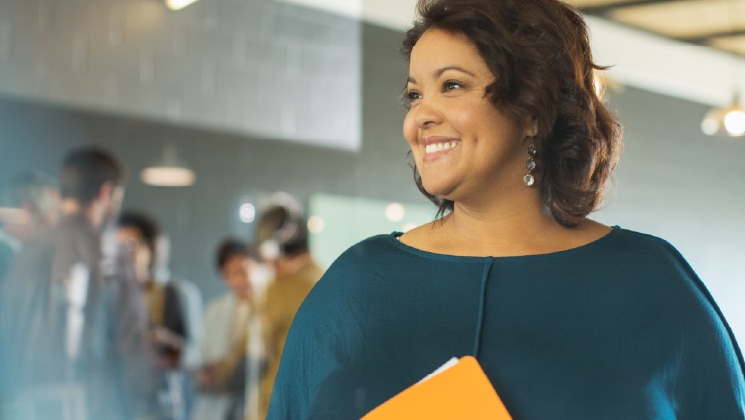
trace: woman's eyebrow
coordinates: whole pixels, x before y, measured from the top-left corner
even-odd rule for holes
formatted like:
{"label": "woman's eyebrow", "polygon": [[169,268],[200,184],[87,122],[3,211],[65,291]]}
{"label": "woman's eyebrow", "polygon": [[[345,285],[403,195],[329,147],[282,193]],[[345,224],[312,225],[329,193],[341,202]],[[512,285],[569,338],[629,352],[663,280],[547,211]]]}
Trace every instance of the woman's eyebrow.
{"label": "woman's eyebrow", "polygon": [[451,70],[455,70],[475,77],[475,75],[471,72],[461,67],[457,66],[447,66],[440,69],[439,69],[435,72],[435,76],[437,77],[441,76],[444,72]]}
{"label": "woman's eyebrow", "polygon": [[[461,67],[457,66],[446,66],[435,71],[435,77],[439,77],[447,71],[452,70],[458,71],[469,75],[475,77],[473,73]],[[416,84],[417,83],[415,78],[409,75],[407,82]]]}

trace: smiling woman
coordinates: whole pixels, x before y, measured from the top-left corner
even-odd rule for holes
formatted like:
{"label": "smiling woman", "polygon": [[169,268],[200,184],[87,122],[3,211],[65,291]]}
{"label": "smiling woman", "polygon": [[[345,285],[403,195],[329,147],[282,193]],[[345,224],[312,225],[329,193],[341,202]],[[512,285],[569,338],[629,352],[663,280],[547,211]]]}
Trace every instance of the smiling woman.
{"label": "smiling woman", "polygon": [[[567,20],[551,20],[518,4],[490,5],[487,1],[479,16],[466,9],[455,9],[446,15],[438,16],[438,24],[433,28],[422,22],[407,33],[401,51],[410,61],[410,75],[417,70],[416,63],[441,64],[437,74],[442,77],[446,70],[452,69],[479,79],[471,82],[470,89],[486,103],[490,103],[511,122],[526,131],[521,138],[524,154],[531,144],[537,144],[537,155],[532,163],[522,162],[522,173],[536,171],[544,182],[538,184],[541,198],[559,223],[566,226],[574,225],[592,211],[603,199],[607,180],[616,164],[621,147],[620,127],[615,117],[608,111],[595,91],[594,72],[604,68],[593,63],[584,23],[579,16],[563,14]],[[414,174],[421,190],[439,206],[441,215],[453,210],[453,200],[422,188],[418,162]],[[443,91],[463,88],[463,84],[444,79]],[[408,92],[406,99],[411,108],[421,95],[416,90]],[[405,122],[405,134],[410,143],[412,134]],[[479,20],[490,26],[467,25]],[[445,56],[439,53],[447,49],[455,50]],[[430,57],[415,57],[416,54],[430,54]],[[562,14],[554,5],[552,13]],[[452,60],[451,64],[442,64],[442,60]],[[487,117],[484,121],[502,122]],[[570,37],[573,28],[580,30]],[[557,50],[566,52],[557,56]],[[471,67],[471,73],[462,67]],[[535,165],[532,170],[525,165]]]}
{"label": "smiling woman", "polygon": [[487,196],[502,197],[509,195],[511,190],[522,188],[520,180],[525,170],[525,153],[529,139],[536,134],[535,124],[520,124],[493,106],[486,94],[487,88],[494,83],[495,77],[479,54],[478,49],[465,35],[434,29],[422,35],[412,53],[407,98],[410,109],[404,121],[404,136],[410,145],[423,188],[432,196],[447,197],[452,202]]}
{"label": "smiling woman", "polygon": [[417,22],[406,34],[402,50],[409,63],[403,133],[412,151],[416,184],[440,209],[436,220],[411,230],[367,238],[340,256],[310,293],[292,322],[272,396],[268,419],[357,419],[430,373],[452,357],[474,356],[512,417],[524,419],[685,418],[745,418],[745,364],[731,330],[703,283],[676,249],[663,239],[595,222],[586,217],[601,203],[620,148],[620,126],[594,89],[593,73],[601,68],[593,62],[585,22],[576,10],[557,0],[419,0]]}

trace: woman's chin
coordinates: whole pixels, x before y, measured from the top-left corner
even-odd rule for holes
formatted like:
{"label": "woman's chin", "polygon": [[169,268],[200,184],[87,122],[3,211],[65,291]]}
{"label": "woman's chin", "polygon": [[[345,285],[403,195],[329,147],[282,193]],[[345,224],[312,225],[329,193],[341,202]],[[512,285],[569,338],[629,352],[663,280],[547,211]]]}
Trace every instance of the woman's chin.
{"label": "woman's chin", "polygon": [[434,182],[430,183],[423,183],[424,189],[431,195],[442,198],[447,199],[447,197],[451,195],[453,188],[449,185],[445,183],[437,183]]}

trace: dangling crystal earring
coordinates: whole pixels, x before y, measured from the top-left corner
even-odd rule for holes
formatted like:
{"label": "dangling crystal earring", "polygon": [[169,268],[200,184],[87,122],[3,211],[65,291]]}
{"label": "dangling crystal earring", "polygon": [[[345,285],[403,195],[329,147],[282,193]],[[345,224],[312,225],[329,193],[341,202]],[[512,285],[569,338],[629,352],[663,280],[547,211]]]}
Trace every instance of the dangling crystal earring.
{"label": "dangling crystal earring", "polygon": [[527,187],[531,187],[535,182],[535,178],[533,174],[536,167],[536,163],[535,158],[537,151],[535,145],[535,138],[531,137],[528,149],[528,153],[529,157],[526,163],[526,168],[528,172],[523,178],[523,184]]}

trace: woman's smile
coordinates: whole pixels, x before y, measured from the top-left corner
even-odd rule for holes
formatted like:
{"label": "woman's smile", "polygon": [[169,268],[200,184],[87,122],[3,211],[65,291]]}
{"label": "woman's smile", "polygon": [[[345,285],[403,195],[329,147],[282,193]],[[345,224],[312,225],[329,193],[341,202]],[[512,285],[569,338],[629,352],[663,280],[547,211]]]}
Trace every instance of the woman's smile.
{"label": "woman's smile", "polygon": [[436,137],[430,137],[422,140],[421,143],[424,147],[425,151],[423,158],[423,163],[428,163],[433,162],[447,155],[459,146],[461,142],[460,139]]}

